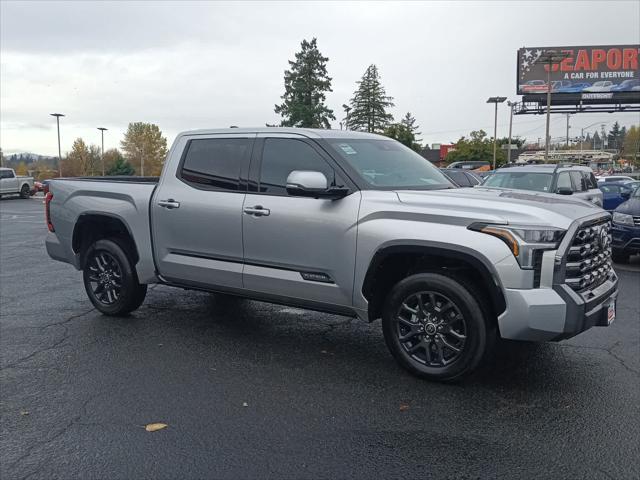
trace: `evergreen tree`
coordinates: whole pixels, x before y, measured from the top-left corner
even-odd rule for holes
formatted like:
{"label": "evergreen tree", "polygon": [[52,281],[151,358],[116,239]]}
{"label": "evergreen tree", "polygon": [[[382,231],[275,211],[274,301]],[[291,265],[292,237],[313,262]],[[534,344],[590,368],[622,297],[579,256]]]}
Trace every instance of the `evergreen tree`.
{"label": "evergreen tree", "polygon": [[285,71],[284,77],[285,93],[281,98],[285,101],[280,105],[275,106],[275,112],[283,117],[281,124],[283,126],[309,128],[330,128],[330,120],[336,120],[333,111],[326,106],[326,92],[331,92],[331,79],[328,75],[326,65],[329,57],[323,57],[317,47],[317,41],[315,37],[310,42],[303,40],[301,44],[301,50],[295,54],[295,61],[289,61],[290,69]]}
{"label": "evergreen tree", "polygon": [[167,152],[167,141],[158,126],[154,124],[139,122],[129,123],[127,131],[124,138],[120,143],[126,159],[136,170],[139,175],[154,176],[158,176],[162,169]]}
{"label": "evergreen tree", "polygon": [[422,134],[418,130],[420,127],[416,124],[416,120],[409,111],[407,112],[400,122],[403,125],[407,127],[409,131],[413,134],[415,139],[416,137]]}
{"label": "evergreen tree", "polygon": [[608,140],[608,148],[610,148],[618,150],[622,148],[624,141],[624,136],[626,132],[626,128],[621,129],[619,123],[616,121],[607,136]]}
{"label": "evergreen tree", "polygon": [[593,144],[593,149],[600,149],[602,145],[602,141],[597,131],[596,130],[592,138]]}
{"label": "evergreen tree", "polygon": [[134,174],[135,170],[130,163],[125,160],[121,155],[118,155],[106,174],[110,176],[129,175],[129,176]]}
{"label": "evergreen tree", "polygon": [[408,126],[401,122],[402,123],[394,123],[388,126],[384,131],[384,135],[388,137],[392,138],[398,141],[404,145],[410,148],[414,148],[415,144],[417,148],[420,146],[416,144],[414,135]]}
{"label": "evergreen tree", "polygon": [[387,108],[394,107],[393,97],[387,96],[379,75],[376,65],[372,64],[367,69],[360,81],[357,82],[358,88],[354,93],[353,97],[350,101],[351,110],[349,115],[348,128],[352,130],[357,130],[371,132],[382,132],[390,125],[393,120],[393,115],[387,112]]}

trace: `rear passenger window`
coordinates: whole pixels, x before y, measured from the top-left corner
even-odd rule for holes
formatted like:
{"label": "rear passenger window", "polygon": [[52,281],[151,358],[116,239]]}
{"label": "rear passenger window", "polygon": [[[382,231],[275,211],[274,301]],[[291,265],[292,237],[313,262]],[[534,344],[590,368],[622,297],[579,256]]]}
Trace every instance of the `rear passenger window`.
{"label": "rear passenger window", "polygon": [[240,187],[240,174],[243,163],[248,157],[253,139],[247,138],[218,138],[214,139],[195,139],[189,141],[180,174],[181,178],[187,182],[209,189],[238,191]]}
{"label": "rear passenger window", "polygon": [[309,145],[301,140],[282,138],[270,138],[265,140],[261,164],[259,192],[278,195],[287,195],[286,188],[286,181],[289,174],[295,170],[302,170],[321,171],[327,178],[327,184],[331,185],[334,179],[334,169]]}
{"label": "rear passenger window", "polygon": [[584,172],[586,184],[588,187],[588,189],[593,189],[598,188],[597,180],[594,174],[592,173]]}

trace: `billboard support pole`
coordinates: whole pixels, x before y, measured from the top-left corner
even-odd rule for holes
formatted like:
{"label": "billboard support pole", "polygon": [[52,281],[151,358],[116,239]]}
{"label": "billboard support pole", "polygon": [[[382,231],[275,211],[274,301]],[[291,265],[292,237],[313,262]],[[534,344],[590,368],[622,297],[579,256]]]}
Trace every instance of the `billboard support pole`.
{"label": "billboard support pole", "polygon": [[512,134],[512,130],[513,116],[514,112],[515,102],[512,102],[508,101],[507,104],[510,108],[510,114],[509,131],[508,142],[507,163],[508,166],[511,162],[511,156]]}

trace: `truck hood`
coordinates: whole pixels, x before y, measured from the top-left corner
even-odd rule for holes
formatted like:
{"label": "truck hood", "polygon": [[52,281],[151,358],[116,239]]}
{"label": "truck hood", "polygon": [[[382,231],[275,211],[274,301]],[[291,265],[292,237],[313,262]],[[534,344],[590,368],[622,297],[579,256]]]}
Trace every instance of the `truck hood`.
{"label": "truck hood", "polygon": [[601,208],[582,200],[568,196],[498,188],[478,187],[431,191],[395,191],[400,201],[408,207],[415,207],[419,209],[427,209],[430,215],[448,217],[451,223],[469,223],[478,222],[549,226],[567,229],[576,219],[588,216],[598,212],[605,213]]}

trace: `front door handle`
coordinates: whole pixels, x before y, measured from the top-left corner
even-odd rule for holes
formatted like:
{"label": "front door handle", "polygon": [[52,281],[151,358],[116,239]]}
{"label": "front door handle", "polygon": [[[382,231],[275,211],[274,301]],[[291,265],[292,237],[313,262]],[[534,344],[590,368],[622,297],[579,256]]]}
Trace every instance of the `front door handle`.
{"label": "front door handle", "polygon": [[250,207],[246,207],[243,209],[244,213],[251,215],[260,216],[266,216],[270,215],[270,209],[264,208],[262,206],[258,205],[256,206]]}
{"label": "front door handle", "polygon": [[180,202],[178,202],[173,199],[169,199],[167,200],[159,200],[158,203],[159,206],[162,207],[169,209],[175,209],[180,207]]}

